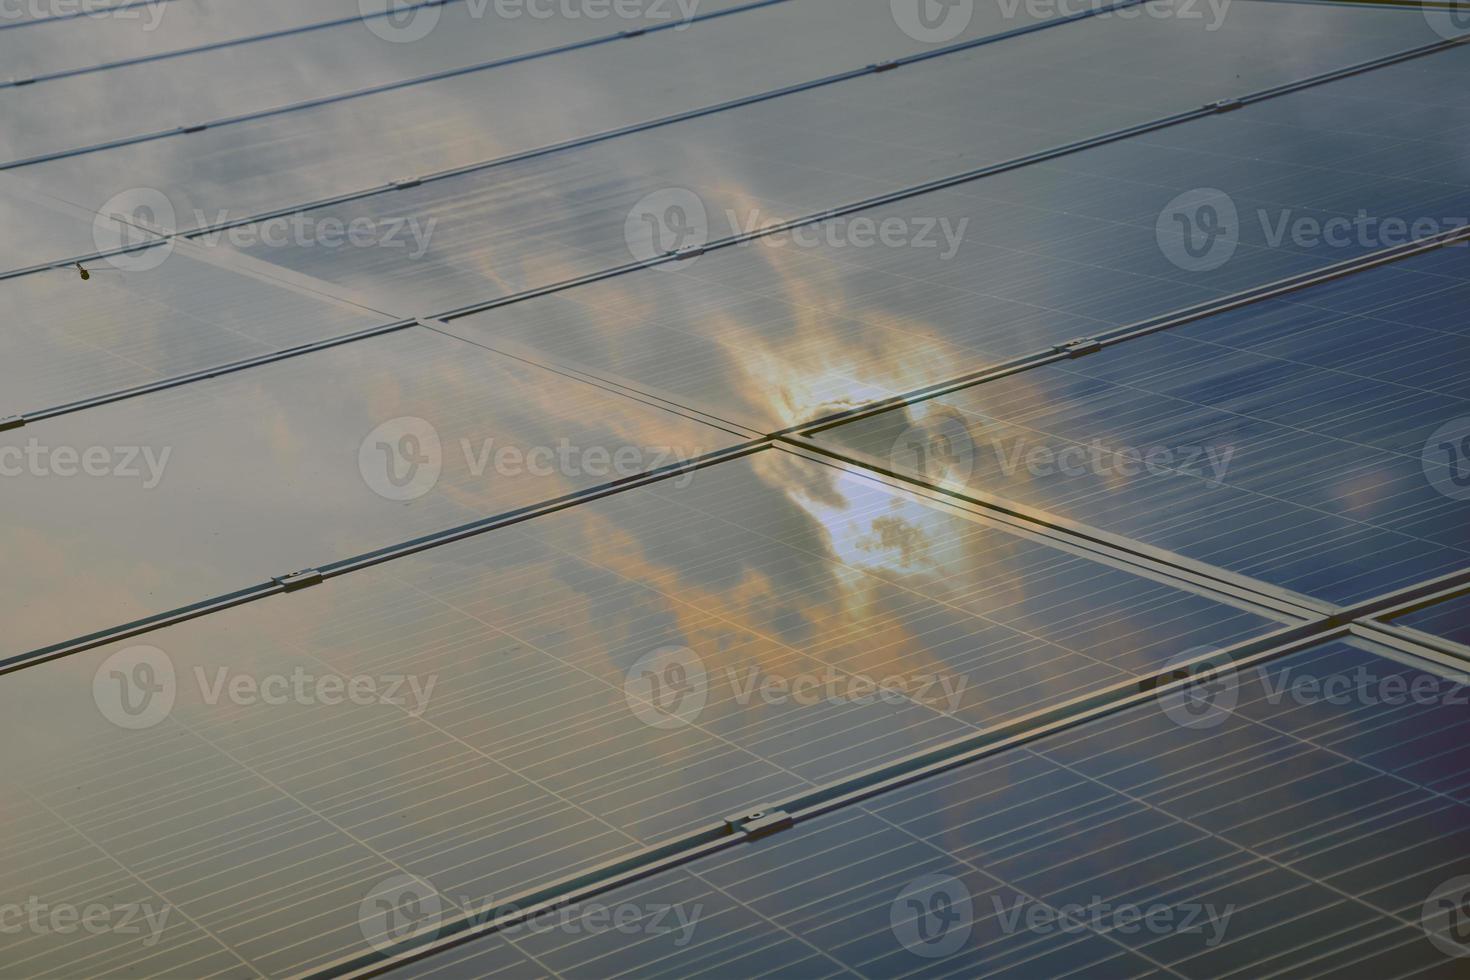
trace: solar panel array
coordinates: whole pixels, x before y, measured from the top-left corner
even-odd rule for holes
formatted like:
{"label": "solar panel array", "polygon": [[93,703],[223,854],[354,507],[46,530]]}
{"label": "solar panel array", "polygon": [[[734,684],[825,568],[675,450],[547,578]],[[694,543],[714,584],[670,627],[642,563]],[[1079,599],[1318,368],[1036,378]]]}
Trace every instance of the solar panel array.
{"label": "solar panel array", "polygon": [[0,669],[0,976],[809,977],[1457,977],[1470,953],[1470,677],[1470,339],[1469,23],[1461,10],[1277,0],[1062,3],[906,0],[478,0],[27,2],[2,10],[0,237],[0,491],[4,496]]}

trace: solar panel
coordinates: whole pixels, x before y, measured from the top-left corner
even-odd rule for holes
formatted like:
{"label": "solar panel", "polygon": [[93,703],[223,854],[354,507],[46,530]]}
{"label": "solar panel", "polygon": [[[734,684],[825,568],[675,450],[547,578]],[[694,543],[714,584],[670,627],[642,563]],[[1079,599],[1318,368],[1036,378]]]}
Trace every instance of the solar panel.
{"label": "solar panel", "polygon": [[[65,866],[93,876],[114,860],[258,969],[283,973],[364,948],[358,907],[374,884],[398,872],[423,876],[457,903],[501,897],[739,811],[1146,672],[1196,644],[1259,637],[1279,626],[1274,619],[886,488],[873,481],[775,450],[620,494],[20,672],[0,684],[0,703],[18,733],[0,753],[21,831],[36,806],[61,815],[50,831],[22,833],[31,881]],[[82,951],[43,945],[35,968],[75,973]],[[179,944],[196,937],[181,924]]]}
{"label": "solar panel", "polygon": [[[791,0],[718,17],[720,10],[738,10],[728,2],[696,5],[696,13],[712,15],[688,26],[602,44],[493,69],[206,130],[23,168],[93,206],[129,185],[117,183],[118,173],[147,174],[150,183],[168,190],[182,228],[198,208],[213,220],[222,211],[237,219],[350,191],[381,187],[389,181],[485,161],[766,92],[934,49],[899,30],[883,0],[862,0],[863,14],[854,13],[853,0]],[[1020,28],[1036,21],[1023,5],[1013,16],[983,4],[952,44]],[[500,29],[492,3],[483,30],[468,36],[520,36]],[[416,53],[425,42],[378,46]],[[616,33],[619,25],[597,20],[599,36]],[[149,133],[150,127],[131,122],[120,134]],[[528,93],[532,96],[487,98],[487,89],[496,93]],[[585,31],[557,17],[558,31]],[[114,118],[124,123],[138,113],[118,110]],[[680,8],[670,1],[656,7],[665,15]],[[193,116],[161,127],[209,121]]]}
{"label": "solar panel", "polygon": [[[355,21],[372,10],[386,10],[388,3],[366,0],[316,0],[308,5],[285,0],[257,0],[247,5],[200,5],[153,0],[114,10],[104,16],[105,4],[73,5],[78,14],[91,8],[94,16],[52,17],[45,24],[32,23],[27,30],[9,30],[14,20],[0,21],[0,60],[19,79],[100,66],[129,59],[164,56],[180,50],[204,45],[246,41],[261,35],[349,19]],[[18,3],[7,9],[7,16],[43,5]]]}
{"label": "solar panel", "polygon": [[0,976],[867,977],[1459,977],[1470,948],[1470,763],[1466,698],[1470,414],[1464,389],[1470,224],[1470,25],[1449,9],[1325,1],[846,0],[0,0],[0,302],[0,717]]}
{"label": "solar panel", "polygon": [[1006,751],[603,895],[402,969],[402,975],[441,978],[482,975],[522,957],[552,976],[724,976],[731,967],[743,976],[1110,976],[1454,976],[1456,945],[1436,896],[1463,871],[1470,824],[1464,793],[1470,761],[1457,734],[1470,724],[1455,680],[1423,662],[1395,662],[1370,643],[1333,642],[1257,667],[1231,685],[1238,703],[1208,727],[1181,726],[1155,702]]}
{"label": "solar panel", "polygon": [[[444,309],[494,298],[756,229],[1182,112],[1230,95],[1239,95],[1421,43],[1429,29],[1389,13],[1390,32],[1368,44],[1362,35],[1332,39],[1309,65],[1269,56],[1303,18],[1298,8],[1253,3],[1212,32],[1209,25],[1178,19],[1126,20],[1103,16],[917,64],[881,78],[862,78],[679,123],[647,133],[307,212],[304,220],[370,223],[435,220],[435,237],[411,266],[401,251],[367,249],[331,250],[258,244],[246,249],[251,255],[354,288],[378,290],[379,301]],[[976,99],[973,93],[1003,90],[1006,99]],[[1157,80],[1178,73],[1186,81],[1161,87]],[[1085,63],[1075,57],[1079,46],[1093,53]],[[655,223],[646,229],[635,219],[646,216]]]}
{"label": "solar panel", "polygon": [[1470,596],[1462,595],[1450,598],[1410,613],[1394,617],[1391,621],[1393,625],[1407,627],[1465,645],[1470,645]]}
{"label": "solar panel", "polygon": [[[412,79],[528,56],[596,38],[617,38],[620,30],[670,25],[673,6],[659,4],[655,17],[621,17],[610,22],[605,19],[520,16],[505,18],[494,16],[499,7],[459,2],[430,5],[415,19],[353,20],[323,31],[286,34],[246,46],[225,47],[110,70],[102,87],[94,76],[79,76],[35,83],[8,93],[10,122],[0,143],[0,159],[11,162],[149,135],[321,99],[333,99]],[[742,6],[741,0],[711,2],[708,12]],[[65,106],[66,124],[57,125],[58,106]],[[631,5],[639,12],[651,5],[645,2]]]}
{"label": "solar panel", "polygon": [[[1454,464],[1436,448],[1470,408],[1452,377],[1464,372],[1470,349],[1462,335],[1418,323],[1413,311],[1462,286],[1412,259],[1349,281],[1351,297],[1313,289],[1120,344],[1085,358],[1028,371],[823,432],[819,438],[925,475],[959,483],[1299,592],[1345,604],[1465,566],[1470,553],[1464,494],[1456,493]],[[921,460],[906,444],[952,428],[953,459]]]}
{"label": "solar panel", "polygon": [[23,276],[0,285],[9,305],[7,329],[0,336],[0,417],[34,412],[341,335],[387,322],[389,317],[282,282],[249,277],[167,246]]}
{"label": "solar panel", "polygon": [[107,406],[0,433],[6,511],[18,516],[4,526],[5,552],[30,570],[0,601],[19,620],[3,642],[9,653],[49,644],[480,518],[537,504],[734,444],[741,438],[711,425],[417,328]]}

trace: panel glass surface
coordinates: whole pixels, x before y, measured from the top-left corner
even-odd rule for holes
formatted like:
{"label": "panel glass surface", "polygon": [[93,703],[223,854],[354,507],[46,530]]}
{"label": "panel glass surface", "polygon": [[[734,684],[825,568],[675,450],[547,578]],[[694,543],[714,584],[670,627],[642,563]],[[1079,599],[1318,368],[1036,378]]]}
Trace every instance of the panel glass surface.
{"label": "panel glass surface", "polygon": [[[5,97],[7,124],[0,138],[0,159],[10,162],[206,123],[321,98],[330,98],[408,79],[528,55],[569,44],[680,19],[675,6],[641,0],[630,9],[655,9],[655,17],[615,18],[496,16],[504,4],[456,2],[423,8],[419,21],[370,19],[329,29],[295,34],[113,69],[104,75],[83,75],[0,91]],[[515,83],[491,71],[469,76],[479,92]],[[734,0],[722,0],[707,11],[744,5]],[[674,43],[692,39],[693,24]],[[649,38],[653,46],[661,34]]]}
{"label": "panel glass surface", "polygon": [[[5,651],[18,653],[467,522],[558,497],[740,441],[727,431],[416,328],[0,432],[4,573]],[[558,450],[564,444],[586,453],[563,465]]]}
{"label": "panel glass surface", "polygon": [[[364,12],[385,9],[385,0],[252,0],[248,3],[202,4],[188,0],[144,0],[136,4],[74,3],[70,9],[84,8],[90,12],[85,16],[56,18],[21,29],[0,29],[0,63],[6,66],[6,76],[1,81],[77,69],[141,57],[155,57],[184,49],[254,37],[262,34],[361,16]],[[66,8],[67,4],[48,4],[39,0],[15,0],[0,19],[0,27],[13,22],[8,16],[22,9]]]}
{"label": "panel glass surface", "polygon": [[[1352,221],[1360,210],[1386,220],[1362,240],[1368,249],[1400,243],[1413,231],[1444,230],[1470,214],[1470,164],[1456,142],[1389,140],[1360,132],[1400,111],[1386,94],[1411,95],[1428,77],[1406,67],[1378,70],[1380,98],[1343,100],[1336,116],[1297,126],[1247,122],[1256,106],[908,200],[861,215],[875,225],[898,218],[914,237],[927,227],[932,247],[850,247],[853,218],[824,222],[805,248],[784,239],[727,250],[478,314],[455,323],[466,335],[518,342],[552,357],[636,382],[758,428],[797,424],[885,395],[901,393],[1078,337],[1148,319],[1284,276],[1331,265],[1362,253],[1354,234],[1342,248],[1311,237],[1312,221]],[[1238,238],[1202,268],[1178,250],[1171,213],[1197,214],[1195,190],[1209,185],[1229,193],[1241,218]],[[1331,126],[1354,127],[1350,140],[1360,150],[1377,143],[1442,171],[1435,180],[1339,170],[1342,137]],[[1237,140],[1208,152],[1166,148],[1155,140],[1165,135],[1181,144],[1217,134],[1224,126]],[[1464,248],[1427,260],[1437,275],[1465,278]],[[966,221],[959,246],[950,255],[938,218],[956,232]],[[1470,51],[1459,50],[1428,58],[1470,67]],[[1270,237],[1284,218],[1305,237]],[[1266,103],[1277,114],[1299,94]],[[1295,161],[1252,159],[1259,155],[1288,155]],[[1454,306],[1437,315],[1454,319]]]}
{"label": "panel glass surface", "polygon": [[[508,895],[737,811],[1148,670],[1206,638],[1223,644],[1275,628],[1259,616],[1099,563],[776,450],[622,493],[123,642],[23,670],[0,683],[0,707],[16,731],[0,751],[11,823],[6,840],[26,857],[4,877],[8,889],[46,888],[50,901],[81,903],[122,875],[177,907],[169,943],[116,949],[109,964],[215,951],[200,929],[263,972],[281,975],[365,946],[358,916],[371,889],[398,874],[422,876],[458,907]],[[104,946],[17,941],[5,962],[48,973],[77,973]],[[319,686],[324,676],[363,679],[394,704]],[[157,706],[128,684],[142,662],[168,691]]]}
{"label": "panel glass surface", "polygon": [[[1216,23],[1181,18],[1171,5],[1150,4],[1146,17],[1101,16],[903,68],[891,74],[857,79],[586,147],[305,212],[300,220],[369,224],[410,221],[434,231],[424,252],[411,260],[400,250],[330,250],[255,244],[249,254],[325,279],[375,293],[379,302],[440,310],[495,298],[712,241],[1136,125],[1409,47],[1431,32],[1421,19],[1380,12],[1389,30],[1379,36],[1331,32],[1352,10],[1247,2]],[[933,231],[922,237],[946,253],[959,246]],[[969,215],[975,225],[1007,221],[1001,216]],[[1073,228],[1074,234],[1108,230],[1098,223]],[[1005,99],[975,96],[1004,91]],[[898,232],[880,243],[906,239]]]}
{"label": "panel glass surface", "polygon": [[[1470,721],[1455,680],[1383,658],[1356,642],[1326,644],[1252,670],[1234,683],[1238,704],[1209,727],[1185,728],[1154,703],[1038,741],[834,812],[406,967],[394,975],[439,980],[478,976],[637,977],[826,976],[1107,977],[1350,976],[1451,978],[1463,974],[1462,946],[1451,940],[1451,909],[1462,892],[1442,888],[1470,870],[1470,752],[1464,747]],[[1377,686],[1421,692],[1421,701],[1375,702]],[[1341,688],[1354,696],[1327,702],[1320,691]]]}
{"label": "panel glass surface", "polygon": [[1417,611],[1392,619],[1393,625],[1407,627],[1470,646],[1470,594],[1449,599]]}
{"label": "panel glass surface", "polygon": [[1416,259],[1142,338],[1073,361],[1037,368],[823,432],[817,437],[918,474],[1007,499],[1303,593],[1345,604],[1470,565],[1470,493],[1455,482],[1470,467],[1470,405],[1461,381],[1470,365],[1470,340],[1462,323],[1449,328],[1431,311],[1462,305],[1467,283],[1441,275],[1437,256],[1424,270]]}
{"label": "panel glass surface", "polygon": [[[886,0],[788,0],[778,4],[695,22],[682,30],[663,31],[323,106],[24,168],[42,181],[82,198],[102,200],[122,189],[118,174],[149,174],[150,185],[169,193],[183,228],[197,207],[214,219],[221,211],[238,218],[285,206],[297,206],[347,191],[380,187],[388,181],[476,163],[773,90],[894,58],[931,51],[940,45],[916,40],[897,27]],[[988,36],[1036,22],[1023,3],[1013,16],[983,4],[952,43]],[[57,108],[50,104],[49,127],[56,128]],[[417,50],[424,42],[384,46]],[[698,13],[716,13],[718,8],[701,3]]]}
{"label": "panel glass surface", "polygon": [[0,280],[0,301],[6,306],[7,326],[0,333],[0,417],[37,411],[389,322],[390,317],[278,281],[248,277],[185,253],[159,249],[84,264],[90,278],[83,280],[74,266]]}
{"label": "panel glass surface", "polygon": [[[132,224],[125,225],[111,217],[105,218],[72,202],[45,193],[30,181],[0,173],[0,220],[5,221],[6,234],[0,237],[0,273],[38,266],[68,258],[87,255],[159,239],[158,235]],[[118,208],[109,208],[108,213],[112,215]],[[0,290],[7,284],[1,279]]]}

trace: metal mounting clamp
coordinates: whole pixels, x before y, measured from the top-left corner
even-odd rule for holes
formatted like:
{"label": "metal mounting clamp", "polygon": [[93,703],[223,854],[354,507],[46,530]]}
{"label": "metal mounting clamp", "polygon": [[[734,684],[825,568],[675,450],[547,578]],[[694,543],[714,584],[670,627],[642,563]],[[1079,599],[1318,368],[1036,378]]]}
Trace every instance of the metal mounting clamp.
{"label": "metal mounting clamp", "polygon": [[1218,113],[1233,111],[1242,108],[1244,104],[1240,98],[1229,98],[1210,103],[1201,108]]}
{"label": "metal mounting clamp", "polygon": [[323,575],[318,569],[307,569],[286,575],[273,577],[272,581],[282,586],[285,592],[292,592],[323,582]]}
{"label": "metal mounting clamp", "polygon": [[404,178],[397,178],[390,180],[390,185],[395,189],[400,190],[419,186],[423,183],[422,178],[416,177],[408,177]]}
{"label": "metal mounting clamp", "polygon": [[22,427],[26,424],[25,416],[10,416],[8,417],[0,417],[0,431],[5,431]]}
{"label": "metal mounting clamp", "polygon": [[1077,338],[1058,345],[1053,348],[1057,353],[1065,354],[1073,358],[1079,357],[1100,350],[1102,346],[1101,342],[1094,338]]}
{"label": "metal mounting clamp", "polygon": [[793,820],[786,811],[780,810],[757,809],[750,812],[726,818],[725,823],[732,833],[742,834],[749,839],[756,839],[793,826]]}

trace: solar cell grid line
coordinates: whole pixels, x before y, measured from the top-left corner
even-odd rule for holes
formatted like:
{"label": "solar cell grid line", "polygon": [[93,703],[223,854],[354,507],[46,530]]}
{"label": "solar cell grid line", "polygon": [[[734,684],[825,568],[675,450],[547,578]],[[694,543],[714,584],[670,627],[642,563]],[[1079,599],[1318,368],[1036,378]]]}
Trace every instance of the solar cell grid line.
{"label": "solar cell grid line", "polygon": [[[1364,665],[1385,675],[1442,676],[1431,660],[1401,658],[1377,643],[1318,641],[1252,665],[1257,672],[1238,681],[1239,703],[1222,713],[1222,727],[1188,728],[1139,703],[1029,739],[1023,744],[810,813],[794,811],[795,827],[733,850],[695,856],[677,871],[597,896],[599,908],[635,904],[636,890],[664,888],[671,878],[714,875],[722,890],[839,956],[848,967],[872,976],[927,965],[903,952],[923,947],[900,930],[899,905],[919,873],[969,867],[985,876],[967,879],[982,898],[999,882],[1054,906],[1080,908],[1083,922],[1091,905],[1079,899],[1079,889],[1108,888],[1096,900],[1136,899],[1166,908],[1193,898],[1229,900],[1234,925],[1208,944],[1166,930],[1129,940],[1189,976],[1275,961],[1297,975],[1328,975],[1355,960],[1416,971],[1451,963],[1424,941],[1431,920],[1416,921],[1436,879],[1450,873],[1380,838],[1376,862],[1395,861],[1423,884],[1393,882],[1394,870],[1370,872],[1361,861],[1361,842],[1432,814],[1458,814],[1458,832],[1463,838],[1464,752],[1437,771],[1416,765],[1392,737],[1423,738],[1417,715],[1453,714],[1449,707],[1282,706],[1271,685],[1285,682],[1292,673],[1318,680],[1349,676]],[[460,936],[442,938],[438,949],[319,976],[372,976],[396,966],[407,977],[471,975],[478,943],[539,954],[571,971],[562,976],[607,968],[610,943],[524,928],[496,928],[502,937],[463,943]],[[966,936],[929,958],[928,966],[969,971],[1015,965],[1017,954],[1037,964],[1033,945],[1008,956],[991,921],[974,943]],[[1081,815],[1103,811],[1087,838],[1109,835],[1090,866],[1085,858],[1050,867],[1027,857],[1035,842],[1076,840]],[[683,953],[656,942],[634,942],[631,963],[649,971],[666,956],[692,973],[702,966],[698,943]],[[886,825],[935,846],[950,859],[883,859],[908,849],[879,843],[875,830]],[[1321,805],[1353,787],[1373,793],[1333,827]],[[854,866],[867,867],[821,886],[826,902],[784,896],[798,883]],[[1320,915],[1323,909],[1372,909],[1376,918],[1353,923]],[[1026,784],[1065,779],[1071,786],[1039,795]],[[1283,746],[1301,762],[1312,761],[1313,773],[1283,765]],[[1337,783],[1314,774],[1318,762],[1336,770]],[[1239,785],[1236,794],[1213,785],[1222,777]],[[1268,895],[1292,905],[1273,914]],[[1259,767],[1273,757],[1281,775]],[[1346,947],[1327,944],[1353,931]],[[971,889],[949,896],[968,904]],[[1451,827],[1442,820],[1435,831],[1442,839]],[[1221,758],[1210,743],[1232,749]]]}
{"label": "solar cell grid line", "polygon": [[1047,347],[1009,361],[899,395],[854,408],[785,430],[778,434],[814,437],[828,429],[955,392],[969,387],[1035,367],[1067,361],[1101,349],[1265,301],[1285,297],[1315,286],[1444,248],[1462,246],[1470,237],[1470,226],[1464,226],[1400,246],[1394,246],[1323,269],[1280,279],[1221,299],[1080,339],[1089,349],[1073,349],[1071,344]]}
{"label": "solar cell grid line", "polygon": [[[59,414],[45,409],[26,409],[18,411],[12,408],[10,413],[22,417],[33,417],[37,418]],[[315,344],[301,346],[301,351],[317,349]],[[86,400],[86,404],[100,404],[105,402],[101,399],[96,401]],[[186,372],[186,377],[193,378],[200,376],[194,372]],[[272,361],[281,359],[278,357],[273,357],[268,360]],[[247,364],[255,359],[246,359]],[[232,366],[226,363],[225,367],[228,369]],[[204,372],[205,376],[211,372]],[[181,240],[180,244],[184,244]],[[56,407],[54,403],[52,407]]]}
{"label": "solar cell grid line", "polygon": [[382,82],[347,91],[211,118],[186,120],[178,126],[97,141],[91,144],[30,154],[0,162],[0,171],[30,167],[50,161],[61,160],[154,141],[188,136],[209,129],[230,126],[329,105],[338,104],[463,76],[512,67],[623,41],[630,41],[728,17],[741,13],[797,2],[793,0],[749,0],[742,5],[695,14],[688,22],[678,20],[574,40],[536,50],[520,52],[479,62],[454,66],[410,77]]}
{"label": "solar cell grid line", "polygon": [[[504,166],[577,147],[584,146],[789,95],[875,73],[927,61],[1048,28],[1108,14],[1113,11],[1138,4],[1143,0],[1121,0],[1109,5],[923,51],[885,59],[860,67],[741,97],[608,130],[431,173],[422,174],[306,202],[298,201],[261,212],[181,229],[176,237],[201,237],[262,220],[370,196],[485,169]],[[75,262],[104,257],[99,252],[0,272],[0,279],[25,275],[42,268],[69,266]]]}
{"label": "solar cell grid line", "polygon": [[[794,576],[794,563],[827,576],[838,569],[802,554],[817,528],[798,534],[780,519],[781,548],[732,526],[712,524],[690,506],[717,504],[749,479],[751,467],[697,490],[653,489],[643,500],[571,507],[556,528],[544,525],[386,567],[381,575],[323,584],[270,608],[242,608],[149,638],[185,678],[193,665],[273,670],[326,661],[338,675],[361,676],[385,669],[440,678],[424,717],[518,772],[657,843],[661,831],[691,827],[697,833],[744,800],[710,792],[725,783],[756,798],[788,790],[792,771],[808,780],[902,752],[947,730],[916,731],[912,708],[872,704],[834,713],[821,705],[744,710],[721,683],[691,726],[666,734],[634,719],[638,707],[625,703],[623,667],[647,646],[666,641],[668,616],[697,604],[708,616],[707,625],[676,615],[712,667],[733,615],[756,633],[777,630],[792,595],[811,595],[808,574]],[[452,765],[408,767],[409,785],[399,786],[393,759],[411,760],[430,736],[382,730],[391,723],[376,711],[267,710],[210,700],[181,686],[174,708],[216,743],[335,820],[366,826],[391,842],[394,861],[432,876],[446,833],[458,840],[467,832],[439,811],[487,821],[495,810],[453,805],[439,796],[469,782]],[[215,777],[216,768],[162,728],[98,739],[111,723],[96,713],[91,686],[75,683],[88,667],[58,666],[0,685],[18,726],[51,747],[43,758],[15,746],[6,764],[28,774],[23,783],[131,844],[129,856],[143,873],[163,873],[186,904],[193,891],[172,838],[186,831],[219,840],[219,819],[233,819],[239,803],[218,819],[158,797],[159,783],[219,810],[193,781]],[[1001,622],[1066,643],[1087,608],[1126,611],[1129,620],[1110,642],[1121,659],[1148,648],[1163,653],[1185,643],[1180,601],[1197,612],[1186,625],[1222,639],[1240,634],[1239,614],[1186,596],[1160,603],[1164,591],[1139,583],[1118,594],[1127,576],[1029,545],[1004,564],[1017,587],[1032,586],[1035,623],[1018,620],[1015,597],[973,609],[993,622],[972,627],[994,649]],[[711,592],[703,598],[625,566],[622,581],[647,582],[634,592],[608,581],[613,554],[579,547],[582,523],[614,517],[653,553],[703,579],[712,554],[732,568],[753,567],[784,581],[781,599],[745,616]],[[652,779],[653,774],[735,745],[776,765],[757,781],[750,760],[700,773],[687,785]],[[946,596],[919,580],[900,610],[918,642],[940,650],[942,639],[924,635]],[[972,555],[993,570],[959,569],[977,587],[990,593],[1005,546],[969,522]],[[845,671],[860,666],[836,654],[870,645],[866,636],[812,616],[838,644],[805,644],[809,652]],[[530,883],[522,866],[494,869],[499,848],[465,839],[457,853],[501,877],[492,894]],[[782,513],[795,517],[778,489],[729,515],[756,531]],[[258,933],[240,933],[236,908],[215,911],[211,902],[200,910],[210,923],[258,951]],[[435,823],[410,825],[366,804],[417,792],[414,814]],[[886,492],[841,483],[852,509],[876,515],[888,511]],[[900,612],[882,575],[863,574],[878,594],[858,607]],[[361,893],[334,897],[335,919],[350,933]],[[765,640],[730,648],[737,658],[753,653],[773,671]],[[860,736],[833,761],[833,738],[848,731]],[[1266,621],[1249,630],[1264,645],[1280,634]],[[136,814],[136,806],[165,810],[163,825]],[[914,588],[929,595],[927,616],[914,611]],[[610,626],[606,609],[626,618],[629,630]],[[266,908],[236,893],[235,900],[264,915]],[[704,737],[689,749],[691,734],[708,731],[724,748]],[[101,650],[88,661],[106,665],[117,658]],[[947,527],[961,518],[924,510]],[[1041,622],[1046,608],[1056,609],[1054,626]],[[205,856],[189,844],[190,867]],[[570,843],[551,836],[538,849]],[[555,582],[581,586],[558,593]]]}
{"label": "solar cell grid line", "polygon": [[[1157,701],[1206,682],[1228,661],[1240,670],[1272,662],[1344,633],[1345,628],[1318,625],[1280,631],[1265,639],[1239,644],[1177,665],[1169,674],[1137,683],[1111,686],[1003,726],[998,726],[819,787],[795,797],[762,805],[759,812],[787,817],[795,824],[848,808],[885,793],[958,770],[967,765]],[[541,891],[511,897],[501,906],[473,919],[440,919],[432,933],[422,934],[398,949],[384,949],[325,968],[317,976],[371,976],[487,932],[494,932],[546,910],[586,898],[669,867],[671,854],[663,851],[645,867],[612,866]],[[729,820],[723,837],[691,836],[686,854],[674,863],[687,864],[718,850],[758,840],[765,835],[742,830],[746,814]]]}
{"label": "solar cell grid line", "polygon": [[[394,16],[397,12],[390,8],[375,12],[357,11],[351,16],[287,27],[271,31],[199,44],[193,46],[111,61],[58,70],[39,72],[28,77],[0,80],[0,89],[42,83],[80,75],[97,73],[138,64],[168,60],[174,58],[326,29]],[[427,6],[460,3],[464,0],[430,0]],[[39,21],[25,21],[33,24]]]}
{"label": "solar cell grid line", "polygon": [[[1340,605],[1467,564],[1461,494],[1451,481],[1460,460],[1438,451],[1455,448],[1469,408],[1455,383],[1470,351],[1459,328],[1435,310],[1457,308],[1465,283],[1436,275],[1440,253],[1428,253],[1294,294],[1290,302],[1259,303],[1087,355],[985,381],[933,402],[825,430],[819,440],[890,466],[972,488],[1002,508],[1010,501],[1073,527],[1116,534]],[[1179,456],[1127,474],[1099,462],[1047,473],[1005,462],[1001,452],[1083,452],[1094,446],[1106,463],[1131,450],[1161,454],[1164,446],[1194,446],[1214,470],[1191,479]],[[942,429],[956,453],[946,464],[930,466],[899,450],[899,440],[926,438]]]}

